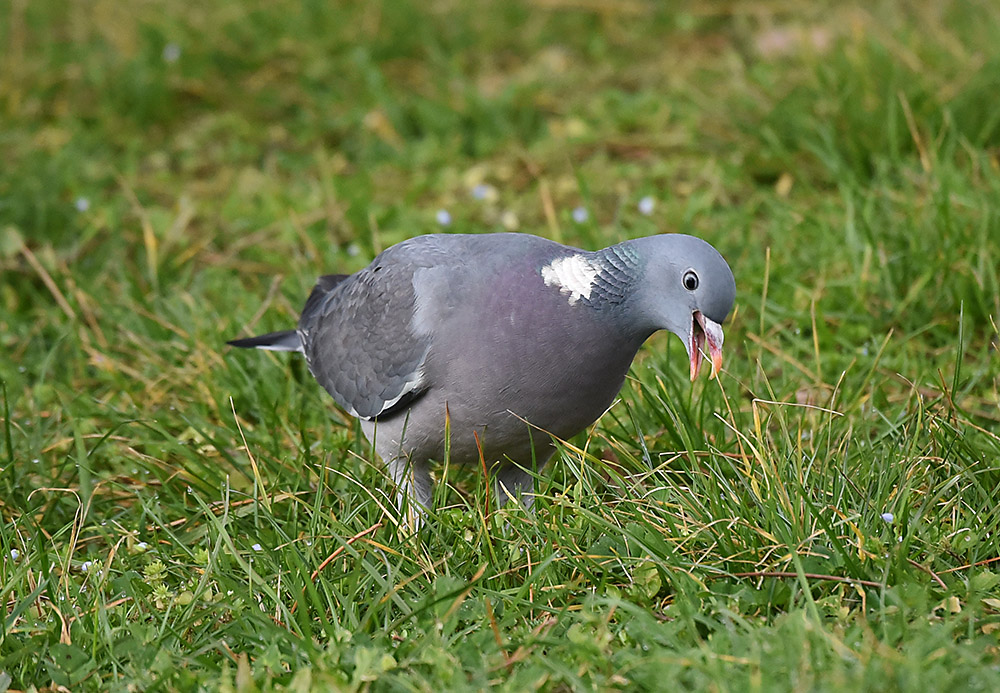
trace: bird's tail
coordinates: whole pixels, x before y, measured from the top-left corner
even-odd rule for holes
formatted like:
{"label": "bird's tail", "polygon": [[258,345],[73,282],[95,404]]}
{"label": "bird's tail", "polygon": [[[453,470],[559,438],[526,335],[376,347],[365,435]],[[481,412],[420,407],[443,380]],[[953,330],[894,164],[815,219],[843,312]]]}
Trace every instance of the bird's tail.
{"label": "bird's tail", "polygon": [[226,343],[230,345],[242,348],[254,348],[277,351],[303,351],[301,340],[297,331],[293,330],[275,332],[253,337],[231,340]]}

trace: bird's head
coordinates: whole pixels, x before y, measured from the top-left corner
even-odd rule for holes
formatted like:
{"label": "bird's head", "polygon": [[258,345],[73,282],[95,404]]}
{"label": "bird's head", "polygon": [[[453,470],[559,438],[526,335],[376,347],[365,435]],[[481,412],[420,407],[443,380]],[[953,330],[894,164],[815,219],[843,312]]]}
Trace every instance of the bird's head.
{"label": "bird's head", "polygon": [[711,377],[715,376],[722,365],[722,348],[724,337],[721,325],[732,309],[735,297],[735,280],[729,265],[716,249],[700,238],[679,234],[664,234],[631,241],[641,259],[642,271],[634,298],[633,308],[650,331],[665,329],[677,335],[684,343],[689,357],[691,381],[700,373],[703,349],[707,347],[712,366]]}

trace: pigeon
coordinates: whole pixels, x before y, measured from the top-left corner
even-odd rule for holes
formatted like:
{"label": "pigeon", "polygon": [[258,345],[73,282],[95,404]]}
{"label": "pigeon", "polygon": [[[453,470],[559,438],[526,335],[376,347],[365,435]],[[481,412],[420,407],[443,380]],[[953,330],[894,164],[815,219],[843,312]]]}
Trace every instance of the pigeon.
{"label": "pigeon", "polygon": [[321,276],[307,300],[296,329],[229,341],[230,346],[302,353],[314,378],[359,424],[397,486],[398,502],[419,525],[432,500],[431,460],[490,468],[500,505],[516,498],[530,510],[534,497],[534,480],[555,450],[553,440],[565,440],[587,428],[611,406],[641,345],[657,330],[668,330],[681,338],[688,353],[691,381],[699,375],[704,355],[711,361],[711,378],[722,368],[723,324],[735,301],[735,280],[727,261],[708,242],[684,234],[662,234],[628,240],[597,251],[585,251],[526,233],[422,234],[383,250],[367,267],[351,275]]}

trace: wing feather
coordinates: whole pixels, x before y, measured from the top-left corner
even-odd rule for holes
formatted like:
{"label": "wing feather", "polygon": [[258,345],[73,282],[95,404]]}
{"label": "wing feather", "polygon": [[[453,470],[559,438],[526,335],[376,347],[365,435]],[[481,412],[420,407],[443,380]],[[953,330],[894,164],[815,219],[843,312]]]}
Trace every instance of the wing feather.
{"label": "wing feather", "polygon": [[437,245],[412,239],[384,251],[367,268],[347,277],[336,275],[322,278],[310,296],[299,322],[298,330],[310,370],[319,383],[350,413],[363,419],[386,418],[404,410],[430,388],[423,367],[430,345],[430,335],[418,333],[414,326],[416,299],[413,276],[420,267],[435,264],[439,255]]}

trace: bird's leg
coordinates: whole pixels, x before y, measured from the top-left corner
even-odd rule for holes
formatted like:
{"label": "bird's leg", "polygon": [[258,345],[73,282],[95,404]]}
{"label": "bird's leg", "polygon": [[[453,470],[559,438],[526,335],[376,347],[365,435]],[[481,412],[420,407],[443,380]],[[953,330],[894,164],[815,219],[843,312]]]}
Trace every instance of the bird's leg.
{"label": "bird's leg", "polygon": [[534,478],[530,471],[512,461],[507,461],[495,474],[494,481],[498,502],[501,507],[512,499],[520,501],[527,510],[531,511],[534,501]]}
{"label": "bird's leg", "polygon": [[397,504],[401,514],[407,518],[409,523],[414,529],[418,529],[422,524],[427,511],[431,507],[433,491],[428,461],[424,460],[415,460],[402,454],[391,459],[387,465],[389,473],[397,487]]}

